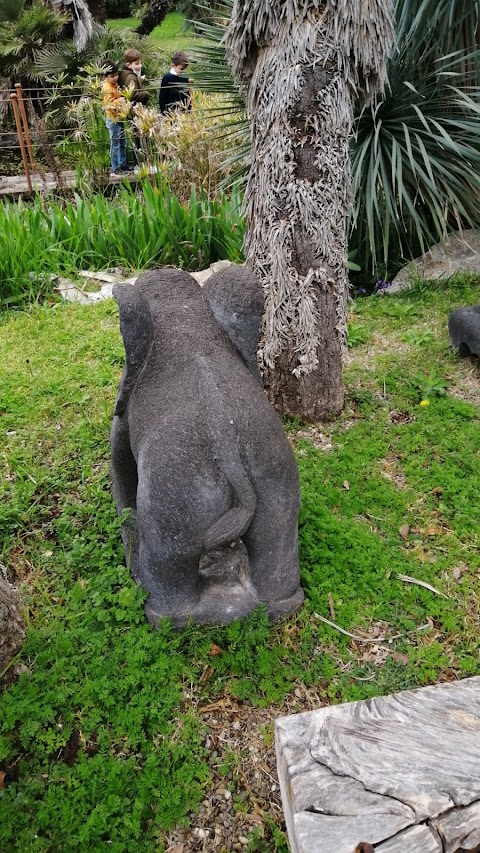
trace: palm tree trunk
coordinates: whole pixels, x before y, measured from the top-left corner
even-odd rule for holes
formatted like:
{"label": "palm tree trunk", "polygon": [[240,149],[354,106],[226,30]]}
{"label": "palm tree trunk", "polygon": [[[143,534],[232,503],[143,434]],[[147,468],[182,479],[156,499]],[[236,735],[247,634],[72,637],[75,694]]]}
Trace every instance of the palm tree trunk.
{"label": "palm tree trunk", "polygon": [[92,16],[95,22],[99,23],[103,26],[106,21],[106,0],[88,0],[88,5]]}
{"label": "palm tree trunk", "polygon": [[167,14],[171,9],[173,4],[173,0],[149,0],[145,13],[143,16],[140,24],[136,31],[139,35],[148,35],[157,25],[161,24]]}
{"label": "palm tree trunk", "polygon": [[[265,386],[272,402],[280,413],[315,420],[332,417],[340,412],[343,406],[342,361],[348,281],[346,267],[346,234],[349,199],[349,164],[348,141],[353,115],[353,104],[350,89],[339,70],[338,59],[322,40],[322,29],[310,18],[263,50],[252,79],[249,96],[252,117],[252,163],[247,190],[248,222],[246,245],[247,262],[263,281],[265,290],[265,317],[262,356]],[[314,66],[314,56],[322,56],[324,63]],[[313,50],[305,51],[305,44],[311,41]]]}
{"label": "palm tree trunk", "polygon": [[363,88],[369,93],[384,80],[386,52],[393,38],[393,18],[390,0],[304,0],[303,4],[287,0],[256,2],[254,16],[250,0],[235,0],[227,38],[227,53],[234,76],[245,85],[247,110],[251,121],[252,159],[247,188],[247,233],[245,245],[248,264],[264,284],[265,308],[262,353],[264,379],[271,401],[281,413],[314,420],[335,416],[343,407],[342,352],[345,339],[348,290],[347,262],[347,225],[350,203],[349,137],[353,119],[353,102],[357,89]]}

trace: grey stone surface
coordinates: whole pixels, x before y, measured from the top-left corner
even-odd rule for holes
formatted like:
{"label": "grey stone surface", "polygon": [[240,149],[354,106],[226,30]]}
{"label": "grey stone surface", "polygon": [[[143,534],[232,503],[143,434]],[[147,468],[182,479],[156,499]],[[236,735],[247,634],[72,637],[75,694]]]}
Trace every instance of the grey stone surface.
{"label": "grey stone surface", "polygon": [[385,853],[436,853],[456,853],[480,850],[480,786],[480,676],[455,683],[439,685],[278,719],[276,726],[277,763],[290,844],[293,853],[314,853],[321,849],[339,853],[351,853],[360,842],[368,842]]}
{"label": "grey stone surface", "polygon": [[[234,267],[218,276],[218,295],[214,280],[205,294],[189,274],[168,268],[142,275],[134,285],[115,285],[113,293],[119,304],[121,329],[126,351],[126,366],[121,379],[111,434],[113,495],[119,512],[128,509],[130,517],[123,523],[123,540],[133,577],[148,591],[147,616],[154,625],[160,616],[169,616],[179,628],[191,618],[200,623],[222,624],[251,611],[260,601],[265,603],[273,620],[297,608],[304,598],[299,582],[297,543],[299,488],[297,464],[281,423],[260,387],[253,362],[258,331],[251,326],[245,301],[247,290],[259,323],[260,286],[243,269]],[[244,333],[240,319],[242,303],[246,321]],[[210,304],[222,321],[215,320]]]}
{"label": "grey stone surface", "polygon": [[242,267],[236,265],[234,276],[229,268],[224,269],[209,277],[203,285],[203,293],[215,318],[233,343],[250,371],[261,385],[261,379],[257,361],[257,352],[259,344],[260,326],[264,306],[262,289],[254,275]]}
{"label": "grey stone surface", "polygon": [[472,354],[480,356],[480,305],[455,308],[449,316],[448,323],[449,334],[453,346],[457,349],[460,356],[464,357]]}
{"label": "grey stone surface", "polygon": [[445,242],[434,246],[426,253],[405,266],[397,275],[388,290],[390,294],[400,292],[413,284],[416,278],[427,280],[435,280],[441,278],[448,278],[459,271],[463,271],[471,273],[480,271],[480,232],[472,229],[450,234]]}

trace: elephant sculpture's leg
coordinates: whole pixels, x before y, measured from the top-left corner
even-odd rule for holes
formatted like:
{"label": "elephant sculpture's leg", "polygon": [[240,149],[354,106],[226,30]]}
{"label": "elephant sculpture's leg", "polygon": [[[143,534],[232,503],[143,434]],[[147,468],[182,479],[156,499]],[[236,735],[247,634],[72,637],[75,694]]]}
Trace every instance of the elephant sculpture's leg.
{"label": "elephant sculpture's leg", "polygon": [[186,624],[200,598],[202,587],[202,583],[199,573],[199,565],[201,550],[193,551],[191,545],[163,537],[160,541],[151,525],[147,533],[142,521],[141,501],[139,511],[139,528],[142,532],[140,539],[139,558],[139,582],[149,594],[145,609],[149,621],[155,626],[159,617],[170,617],[175,627],[179,628]]}
{"label": "elephant sculpture's leg", "polygon": [[[162,465],[158,464],[160,449],[156,443],[144,443],[138,455],[138,483],[136,501],[137,512],[136,516],[139,540],[138,582],[149,594],[145,609],[149,621],[155,626],[159,617],[170,617],[177,628],[183,627],[201,597],[202,583],[199,571],[200,558],[202,554],[202,541],[203,527],[199,525],[192,494],[185,495],[182,482],[177,489],[178,473],[178,458],[165,455],[161,457]],[[152,464],[152,460],[157,460],[157,464]]]}
{"label": "elephant sculpture's leg", "polygon": [[304,594],[300,584],[297,541],[298,537],[297,527],[298,505],[292,498],[291,491],[277,483],[274,489],[270,489],[258,495],[257,507],[253,521],[243,538],[249,557],[251,579],[256,589],[259,600],[266,604],[270,617],[274,620],[297,609],[303,602]]}
{"label": "elephant sculpture's leg", "polygon": [[111,432],[111,475],[113,496],[119,515],[127,509],[131,510],[130,516],[122,524],[122,535],[126,556],[126,561],[134,579],[138,581],[138,537],[136,519],[136,500],[138,480],[137,467],[130,445],[129,431],[127,417],[114,417]]}

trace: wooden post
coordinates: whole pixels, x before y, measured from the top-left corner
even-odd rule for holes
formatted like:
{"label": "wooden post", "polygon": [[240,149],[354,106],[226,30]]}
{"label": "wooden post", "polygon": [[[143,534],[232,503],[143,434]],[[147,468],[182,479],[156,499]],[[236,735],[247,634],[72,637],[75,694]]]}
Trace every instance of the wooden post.
{"label": "wooden post", "polygon": [[16,83],[15,87],[17,95],[18,104],[20,109],[20,115],[23,122],[23,127],[25,139],[30,160],[30,164],[33,171],[35,167],[35,164],[31,139],[23,94],[21,83]]}
{"label": "wooden post", "polygon": [[10,98],[12,105],[19,142],[26,178],[28,190],[31,194],[33,191],[29,165],[23,137],[19,107],[16,93],[11,93]]}

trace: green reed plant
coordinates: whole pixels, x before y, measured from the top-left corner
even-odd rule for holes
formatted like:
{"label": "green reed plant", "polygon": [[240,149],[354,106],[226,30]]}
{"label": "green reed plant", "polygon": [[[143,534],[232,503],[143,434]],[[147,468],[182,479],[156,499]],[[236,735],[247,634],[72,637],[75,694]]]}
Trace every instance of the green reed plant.
{"label": "green reed plant", "polygon": [[219,259],[240,260],[244,226],[239,210],[240,200],[234,194],[230,198],[210,199],[192,189],[187,203],[181,203],[161,177],[152,182],[145,181],[140,192],[128,184],[123,185],[111,200],[100,194],[74,195],[72,200],[65,202],[37,197],[32,204],[5,202],[0,208],[0,306],[5,307],[39,299],[52,290],[51,274],[71,275],[76,270],[123,266],[129,269],[144,269],[166,265],[177,266],[190,271],[198,270]]}

